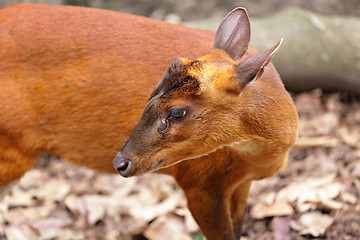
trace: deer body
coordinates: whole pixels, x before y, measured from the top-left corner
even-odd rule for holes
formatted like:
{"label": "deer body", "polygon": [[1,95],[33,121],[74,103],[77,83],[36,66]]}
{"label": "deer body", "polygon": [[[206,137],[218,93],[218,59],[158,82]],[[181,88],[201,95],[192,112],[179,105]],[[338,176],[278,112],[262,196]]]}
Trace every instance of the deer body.
{"label": "deer body", "polygon": [[[265,53],[259,53],[247,44],[250,36],[246,12],[242,9],[235,10],[226,19],[246,27],[241,31],[239,39],[231,39],[235,44],[228,44],[228,32],[238,31],[238,26],[232,27],[224,20],[217,33],[193,29],[133,15],[88,8],[24,4],[0,9],[0,188],[19,178],[32,167],[41,152],[46,151],[75,163],[106,172],[114,172],[112,161],[115,155],[114,165],[120,174],[127,176],[154,171],[172,174],[184,191],[188,201],[189,208],[207,239],[221,239],[232,240],[240,237],[247,196],[251,181],[273,175],[285,164],[288,151],[296,139],[297,129],[297,115],[292,101],[274,68],[269,61],[278,46]],[[170,63],[178,57],[187,57],[175,61],[167,71],[164,80],[160,81]],[[242,82],[232,80],[241,78],[248,79]],[[173,119],[169,119],[169,110],[172,114]],[[123,144],[123,149],[116,155]]]}
{"label": "deer body", "polygon": [[[139,118],[149,96],[169,64],[181,53],[193,55],[201,52],[205,54],[207,48],[211,47],[212,32],[200,31],[127,14],[86,8],[38,5],[18,5],[0,10],[0,94],[1,98],[0,119],[0,141],[3,153],[8,149],[13,149],[14,155],[18,154],[32,161],[22,161],[16,165],[2,154],[1,164],[8,164],[9,168],[0,168],[1,177],[0,184],[5,184],[12,164],[14,165],[14,175],[20,176],[33,165],[36,158],[42,151],[48,151],[71,161],[103,171],[114,172],[111,161],[119,147],[128,137]],[[185,33],[191,36],[191,43],[184,43],[181,38]],[[190,50],[191,45],[201,47]]]}

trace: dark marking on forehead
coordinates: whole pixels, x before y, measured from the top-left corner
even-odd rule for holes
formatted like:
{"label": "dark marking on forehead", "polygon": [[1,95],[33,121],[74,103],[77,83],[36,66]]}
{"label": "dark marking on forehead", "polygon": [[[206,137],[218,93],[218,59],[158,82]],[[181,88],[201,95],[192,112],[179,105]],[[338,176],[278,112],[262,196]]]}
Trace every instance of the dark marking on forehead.
{"label": "dark marking on forehead", "polygon": [[191,64],[183,64],[181,60],[177,58],[170,66],[167,70],[162,80],[159,82],[151,96],[150,99],[159,94],[160,93],[162,94],[161,98],[171,98],[176,95],[189,94],[193,94],[197,93],[200,89],[199,81],[194,77],[187,74],[189,68],[198,67],[202,64],[197,60],[189,62]]}

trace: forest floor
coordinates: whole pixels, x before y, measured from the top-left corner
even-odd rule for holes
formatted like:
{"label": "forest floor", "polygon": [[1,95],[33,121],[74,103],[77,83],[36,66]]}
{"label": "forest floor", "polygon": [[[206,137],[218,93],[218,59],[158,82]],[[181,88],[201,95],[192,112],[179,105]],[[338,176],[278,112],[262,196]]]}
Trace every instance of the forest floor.
{"label": "forest floor", "polygon": [[[177,186],[171,177],[158,175],[147,175],[128,179],[124,179],[117,175],[99,173],[88,169],[72,165],[61,160],[55,159],[48,160],[43,156],[34,169],[28,172],[0,203],[0,239],[19,240],[26,239],[110,239],[133,240],[148,239],[154,240],[167,239],[172,240],[203,239],[197,226],[186,207],[186,200],[181,189]],[[294,97],[300,118],[299,140],[291,151],[287,167],[273,177],[253,183],[248,203],[248,210],[242,240],[253,240],[273,239],[277,240],[298,239],[360,239],[360,102],[353,99],[345,98],[340,94],[323,94],[319,89],[312,92],[299,94]]]}

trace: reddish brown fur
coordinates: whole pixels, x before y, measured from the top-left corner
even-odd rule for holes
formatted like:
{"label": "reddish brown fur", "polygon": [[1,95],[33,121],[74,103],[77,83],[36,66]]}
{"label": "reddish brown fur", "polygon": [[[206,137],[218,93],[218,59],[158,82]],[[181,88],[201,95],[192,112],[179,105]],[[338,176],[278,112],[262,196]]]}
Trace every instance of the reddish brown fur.
{"label": "reddish brown fur", "polygon": [[[0,187],[22,176],[34,163],[41,152],[48,151],[75,163],[103,171],[113,172],[112,159],[128,137],[140,118],[149,96],[171,62],[178,57],[187,57],[194,59],[209,52],[214,40],[215,32],[198,30],[122,13],[86,8],[26,4],[0,9],[0,126]],[[284,148],[288,148],[295,139],[293,130],[298,122],[291,99],[284,89],[276,71],[270,63],[262,77],[262,82],[243,92],[243,104],[246,108],[233,108],[241,117],[242,130],[238,134],[249,138],[262,132],[264,136],[275,136],[279,144],[259,138],[258,144],[273,148],[256,156],[247,156],[227,146],[207,156],[179,163],[160,171],[172,174],[185,192],[191,212],[208,239],[221,239],[230,240],[239,239],[250,184],[249,173],[254,173],[251,180],[273,175],[285,162]],[[272,111],[279,111],[292,123],[287,134],[282,120],[269,116]],[[225,53],[207,55],[208,62],[230,61]],[[277,154],[282,157],[278,161],[266,162],[262,159],[270,154]],[[255,54],[256,50],[250,46],[242,60]],[[272,98],[279,98],[279,104],[271,105]],[[172,99],[178,103],[186,100],[178,98],[181,94]],[[191,136],[191,129],[187,129],[183,134]],[[202,119],[200,115],[198,121],[210,121],[211,119]],[[270,128],[264,130],[264,120]],[[255,115],[250,112],[260,108]],[[265,94],[273,97],[262,98]]]}
{"label": "reddish brown fur", "polygon": [[[0,176],[0,186],[20,176],[33,165],[38,155],[45,150],[76,163],[104,171],[114,172],[111,160],[129,135],[139,118],[149,96],[156,84],[162,77],[168,65],[177,57],[183,55],[195,56],[203,54],[211,48],[214,32],[197,30],[122,13],[87,8],[25,4],[1,9],[0,14],[0,91],[1,98],[0,119]],[[190,37],[188,41],[183,41],[184,34]]]}

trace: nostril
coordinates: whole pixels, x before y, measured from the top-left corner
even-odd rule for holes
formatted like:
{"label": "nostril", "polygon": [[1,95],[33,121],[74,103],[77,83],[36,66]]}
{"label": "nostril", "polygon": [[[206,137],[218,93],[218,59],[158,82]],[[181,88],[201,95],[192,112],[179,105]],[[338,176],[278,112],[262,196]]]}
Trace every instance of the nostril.
{"label": "nostril", "polygon": [[132,169],[132,161],[128,159],[121,159],[121,155],[118,154],[113,161],[113,164],[116,170],[120,175],[124,177],[128,177],[131,175]]}
{"label": "nostril", "polygon": [[127,160],[120,162],[119,167],[118,165],[117,171],[120,172],[126,171],[126,169],[127,169],[129,165],[129,161]]}

